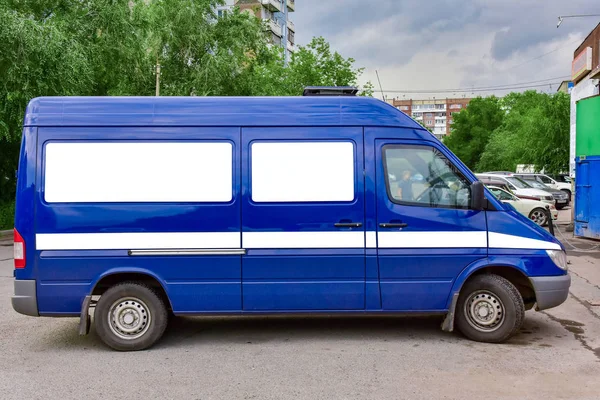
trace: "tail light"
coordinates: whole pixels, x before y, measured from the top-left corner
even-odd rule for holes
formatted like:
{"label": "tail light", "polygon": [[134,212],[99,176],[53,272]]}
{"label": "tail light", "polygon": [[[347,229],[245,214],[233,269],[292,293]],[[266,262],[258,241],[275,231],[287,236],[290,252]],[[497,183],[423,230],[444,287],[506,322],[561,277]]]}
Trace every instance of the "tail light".
{"label": "tail light", "polygon": [[15,227],[14,232],[14,243],[13,247],[14,253],[14,263],[15,269],[21,269],[25,268],[26,263],[25,248],[25,241],[19,233]]}

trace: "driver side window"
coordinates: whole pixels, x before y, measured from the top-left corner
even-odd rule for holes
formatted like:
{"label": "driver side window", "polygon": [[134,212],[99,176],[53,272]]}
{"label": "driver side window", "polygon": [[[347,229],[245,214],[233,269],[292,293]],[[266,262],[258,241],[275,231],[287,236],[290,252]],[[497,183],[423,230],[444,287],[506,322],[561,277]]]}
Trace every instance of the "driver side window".
{"label": "driver side window", "polygon": [[447,208],[468,208],[470,203],[470,184],[447,158],[435,148],[428,146],[398,145],[387,145],[382,148],[388,194],[391,201],[401,204]]}

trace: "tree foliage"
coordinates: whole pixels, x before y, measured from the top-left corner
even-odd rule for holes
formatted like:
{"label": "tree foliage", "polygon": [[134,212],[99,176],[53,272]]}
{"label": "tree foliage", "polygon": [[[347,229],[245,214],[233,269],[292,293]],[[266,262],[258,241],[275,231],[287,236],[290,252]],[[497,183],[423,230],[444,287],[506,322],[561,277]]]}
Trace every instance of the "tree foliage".
{"label": "tree foliage", "polygon": [[469,168],[474,169],[479,161],[492,134],[502,123],[504,115],[501,105],[501,100],[494,96],[483,98],[479,97],[472,100],[467,108],[462,110],[453,116],[453,123],[450,135],[445,138],[444,142]]}
{"label": "tree foliage", "polygon": [[477,166],[477,170],[506,170],[515,171],[518,164],[534,165],[536,170],[552,173],[567,171],[569,162],[570,102],[569,96],[561,92],[551,95],[531,91],[523,93],[512,93],[503,99],[503,107],[506,111],[502,125],[494,131]]}
{"label": "tree foliage", "polygon": [[[350,58],[346,59],[337,52],[331,50],[329,43],[323,37],[316,37],[307,46],[299,46],[296,52],[292,53],[289,63],[285,65],[283,50],[279,47],[265,47],[263,51],[250,61],[243,73],[245,78],[239,80],[240,87],[232,88],[233,92],[239,95],[272,96],[300,96],[306,86],[358,86],[357,79],[362,74],[363,68],[354,68],[355,59]],[[373,86],[368,82],[362,89],[362,94],[371,96],[373,92]]]}
{"label": "tree foliage", "polygon": [[478,171],[502,170],[515,171],[518,164],[534,165],[536,170],[552,173],[568,170],[569,144],[569,123],[570,103],[569,96],[563,93],[557,93],[552,95],[531,91],[520,93],[510,93],[501,100],[493,97],[473,99],[467,108],[454,117],[454,122],[451,133],[444,142],[471,168]]}
{"label": "tree foliage", "polygon": [[[238,10],[217,18],[214,9],[223,0],[133,0],[125,1],[103,0],[0,0],[0,177],[0,201],[14,198],[14,173],[17,163],[23,115],[29,99],[40,96],[69,96],[154,95],[156,87],[156,65],[160,64],[160,95],[211,96],[301,95],[304,87],[311,85],[356,85],[362,69],[354,67],[354,59],[345,58],[331,49],[324,38],[316,38],[306,46],[300,46],[286,66],[280,46],[269,46],[262,20]],[[364,94],[372,94],[372,84],[364,87]]]}

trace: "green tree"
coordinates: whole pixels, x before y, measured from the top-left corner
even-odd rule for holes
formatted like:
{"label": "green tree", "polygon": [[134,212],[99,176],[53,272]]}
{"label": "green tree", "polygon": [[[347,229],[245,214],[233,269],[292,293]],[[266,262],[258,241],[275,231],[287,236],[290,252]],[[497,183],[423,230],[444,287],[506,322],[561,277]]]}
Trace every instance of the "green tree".
{"label": "green tree", "polygon": [[506,111],[506,115],[501,126],[496,129],[485,149],[477,166],[478,170],[515,170],[518,164],[533,164],[538,171],[543,170],[550,173],[568,170],[569,144],[569,126],[570,100],[568,95],[561,93],[550,95],[533,91],[528,91],[523,93],[511,93],[502,100],[503,107]]}
{"label": "green tree", "polygon": [[504,114],[500,100],[494,96],[484,98],[480,97],[471,100],[467,108],[462,110],[453,116],[453,123],[450,134],[444,138],[444,142],[469,168],[474,169],[479,161],[483,152],[491,137],[493,131],[499,127],[503,122]]}
{"label": "green tree", "polygon": [[[351,58],[345,58],[337,52],[331,50],[329,43],[322,37],[314,37],[310,43],[305,46],[298,46],[298,50],[291,55],[291,59],[286,67],[282,49],[277,46],[265,48],[252,60],[239,83],[239,94],[261,96],[300,96],[306,86],[358,86],[358,80],[365,69],[354,67],[355,60]],[[374,86],[368,81],[362,88],[361,95],[372,96]]]}
{"label": "green tree", "polygon": [[87,56],[85,46],[73,40],[64,21],[53,16],[53,10],[68,8],[68,2],[58,2],[41,7],[42,2],[29,1],[17,2],[0,0],[0,42],[3,46],[0,55],[0,202],[14,198],[15,190],[15,171],[17,163],[23,115],[28,101],[34,97],[44,95],[80,95],[91,94],[90,90],[93,80],[92,66]]}
{"label": "green tree", "polygon": [[520,139],[516,132],[521,123],[520,119],[509,116],[507,116],[507,121],[504,122],[502,126],[496,129],[493,133],[480,159],[476,165],[476,170],[481,172],[498,170],[509,171],[515,171],[520,159],[522,159],[522,148],[519,144]]}
{"label": "green tree", "polygon": [[561,92],[551,95],[543,94],[537,107],[531,109],[524,121],[522,131],[524,138],[524,157],[520,163],[525,164],[533,164],[538,171],[544,170],[549,173],[557,173],[568,170],[569,162],[570,124],[570,98],[567,94]]}

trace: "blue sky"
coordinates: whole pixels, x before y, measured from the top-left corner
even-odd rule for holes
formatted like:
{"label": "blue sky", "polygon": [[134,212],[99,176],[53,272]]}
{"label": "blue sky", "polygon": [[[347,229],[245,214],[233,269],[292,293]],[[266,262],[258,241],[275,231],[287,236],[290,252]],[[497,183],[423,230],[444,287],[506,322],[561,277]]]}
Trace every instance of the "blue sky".
{"label": "blue sky", "polygon": [[[600,14],[600,0],[465,0],[461,1],[433,0],[426,2],[415,0],[296,0],[296,12],[289,17],[295,22],[297,43],[305,44],[314,36],[324,36],[342,56],[355,58],[357,66],[366,67],[363,80],[371,80],[378,87],[374,70],[379,72],[384,89],[413,90],[427,89],[484,87],[544,80],[548,78],[548,84],[538,90],[555,91],[560,78],[569,76],[573,51],[600,21],[600,17],[567,19],[556,29],[558,15],[587,14]],[[399,93],[387,93],[388,97],[425,98],[432,96],[454,97],[454,93],[421,94]],[[496,94],[507,93],[499,90]],[[457,92],[456,97],[464,95]]]}

